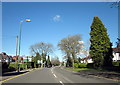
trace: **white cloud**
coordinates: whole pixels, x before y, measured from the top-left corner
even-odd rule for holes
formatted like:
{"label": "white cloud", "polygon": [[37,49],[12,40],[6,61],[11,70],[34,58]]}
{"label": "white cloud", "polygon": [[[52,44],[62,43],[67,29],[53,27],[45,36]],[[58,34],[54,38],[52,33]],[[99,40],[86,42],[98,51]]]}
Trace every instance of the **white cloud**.
{"label": "white cloud", "polygon": [[53,21],[58,22],[61,20],[61,16],[60,15],[56,15],[53,17]]}

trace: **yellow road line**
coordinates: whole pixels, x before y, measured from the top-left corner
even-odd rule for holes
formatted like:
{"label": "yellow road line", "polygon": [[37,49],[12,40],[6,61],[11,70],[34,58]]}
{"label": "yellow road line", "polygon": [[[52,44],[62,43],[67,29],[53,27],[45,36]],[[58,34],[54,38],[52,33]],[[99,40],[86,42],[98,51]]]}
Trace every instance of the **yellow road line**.
{"label": "yellow road line", "polygon": [[[12,79],[25,75],[31,72],[32,71],[26,73],[25,73],[15,76],[12,77],[2,81],[0,81],[0,83],[3,83]],[[43,69],[41,68],[37,68],[36,70]],[[35,70],[31,70],[33,71]]]}
{"label": "yellow road line", "polygon": [[[0,82],[1,83],[5,82],[18,77],[22,76],[29,73],[32,71],[15,76],[13,76],[14,77],[9,78]],[[33,71],[33,70],[32,70]]]}

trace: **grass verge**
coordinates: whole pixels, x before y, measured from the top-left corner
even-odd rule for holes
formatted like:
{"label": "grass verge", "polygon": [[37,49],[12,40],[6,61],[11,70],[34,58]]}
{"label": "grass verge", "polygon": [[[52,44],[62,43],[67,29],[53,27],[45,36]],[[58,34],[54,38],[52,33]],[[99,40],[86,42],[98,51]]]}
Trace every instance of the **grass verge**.
{"label": "grass verge", "polygon": [[76,72],[81,71],[86,71],[84,70],[90,71],[88,70],[93,71],[102,71],[102,69],[98,69],[86,68],[77,68],[67,67],[64,69],[74,71]]}

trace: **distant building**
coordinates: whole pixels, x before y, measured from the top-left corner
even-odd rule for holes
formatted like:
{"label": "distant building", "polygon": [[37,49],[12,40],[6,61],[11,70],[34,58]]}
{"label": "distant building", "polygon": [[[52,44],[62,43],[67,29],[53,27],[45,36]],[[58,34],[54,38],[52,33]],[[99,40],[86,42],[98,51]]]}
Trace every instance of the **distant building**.
{"label": "distant building", "polygon": [[0,55],[0,62],[8,62],[6,63],[11,62],[12,62],[12,56],[8,56],[5,52],[2,52]]}
{"label": "distant building", "polygon": [[113,48],[113,54],[114,58],[113,56],[113,62],[120,61],[120,45],[119,45],[115,48]]}
{"label": "distant building", "polygon": [[17,62],[18,60],[18,56],[13,56],[12,58],[12,62]]}
{"label": "distant building", "polygon": [[90,56],[86,56],[88,57],[85,57],[81,59],[81,63],[93,63],[92,58]]}
{"label": "distant building", "polygon": [[23,62],[32,62],[32,58],[30,57],[25,56],[24,58],[23,56]]}

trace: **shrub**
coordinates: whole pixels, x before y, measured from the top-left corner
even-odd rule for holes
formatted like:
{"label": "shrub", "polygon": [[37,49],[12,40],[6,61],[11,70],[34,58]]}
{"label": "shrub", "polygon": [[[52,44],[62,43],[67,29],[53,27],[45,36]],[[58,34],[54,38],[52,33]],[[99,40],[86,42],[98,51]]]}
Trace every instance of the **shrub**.
{"label": "shrub", "polygon": [[[10,63],[9,68],[15,68],[17,71],[18,67],[18,64],[16,63]],[[21,63],[20,65],[20,69],[26,69],[26,65],[28,64],[25,63]]]}
{"label": "shrub", "polygon": [[92,63],[88,63],[87,66],[89,68],[94,68],[94,64]]}
{"label": "shrub", "polygon": [[32,63],[30,62],[28,62],[26,63],[27,67],[28,68],[32,67]]}
{"label": "shrub", "polygon": [[74,67],[77,68],[78,68],[79,64],[80,63],[74,63]]}
{"label": "shrub", "polygon": [[8,69],[9,65],[8,63],[4,62],[2,62],[2,69]]}
{"label": "shrub", "polygon": [[77,68],[83,68],[87,67],[87,63],[74,63],[74,67]]}
{"label": "shrub", "polygon": [[17,70],[13,67],[9,67],[8,71],[14,71]]}
{"label": "shrub", "polygon": [[79,63],[78,67],[80,68],[84,68],[87,67],[87,63]]}
{"label": "shrub", "polygon": [[114,65],[112,66],[120,66],[120,61],[116,62],[111,63]]}
{"label": "shrub", "polygon": [[9,68],[17,68],[17,64],[15,63],[10,63]]}

